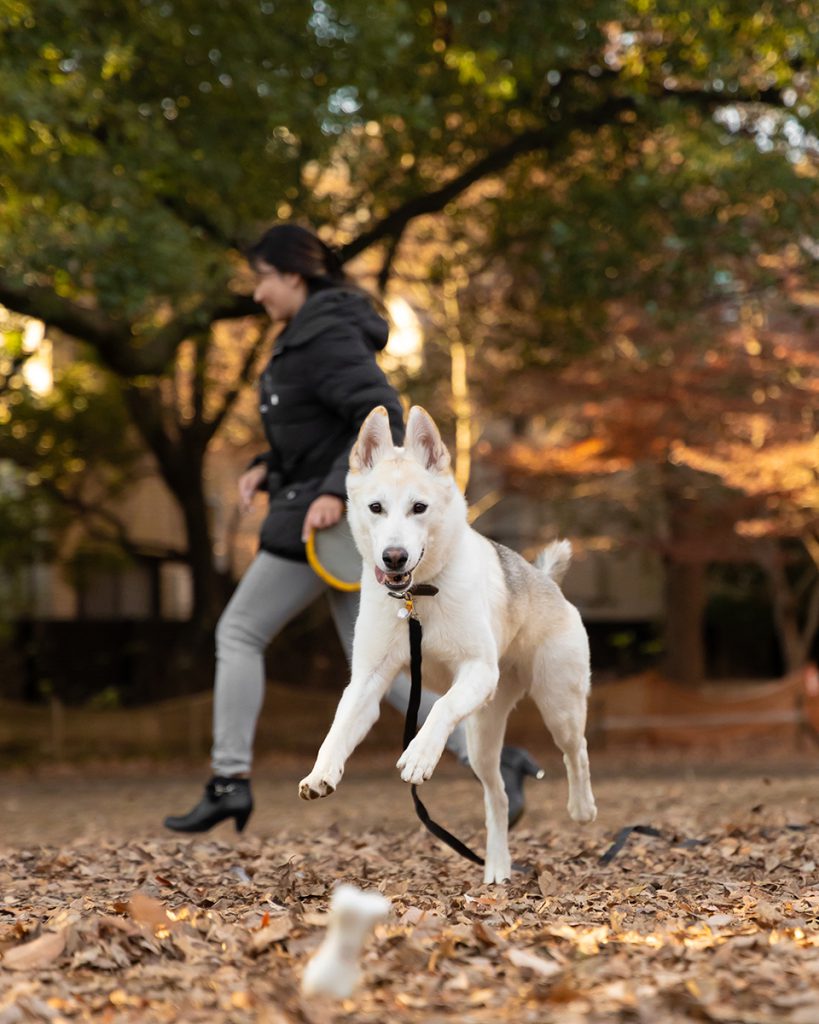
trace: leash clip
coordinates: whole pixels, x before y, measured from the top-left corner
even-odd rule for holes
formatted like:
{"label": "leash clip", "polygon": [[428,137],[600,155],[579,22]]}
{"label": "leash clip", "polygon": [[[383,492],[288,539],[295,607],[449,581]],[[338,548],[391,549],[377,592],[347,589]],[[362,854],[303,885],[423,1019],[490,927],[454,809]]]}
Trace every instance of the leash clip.
{"label": "leash clip", "polygon": [[412,593],[409,591],[399,593],[388,591],[388,596],[403,602],[403,607],[398,610],[397,617],[401,620],[405,620],[414,615],[414,602]]}

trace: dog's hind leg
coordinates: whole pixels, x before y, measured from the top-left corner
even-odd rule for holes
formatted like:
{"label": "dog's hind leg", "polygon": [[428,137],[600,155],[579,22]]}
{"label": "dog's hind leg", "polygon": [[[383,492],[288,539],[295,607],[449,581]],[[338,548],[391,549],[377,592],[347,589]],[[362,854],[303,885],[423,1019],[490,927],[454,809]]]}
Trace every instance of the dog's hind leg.
{"label": "dog's hind leg", "polygon": [[511,684],[511,680],[504,679],[500,684],[496,696],[492,701],[475,712],[466,721],[467,743],[470,765],[483,786],[486,824],[486,848],[484,882],[489,884],[503,881],[511,877],[511,860],[508,844],[508,801],[500,770],[500,757],[508,716],[519,695],[519,690]]}
{"label": "dog's hind leg", "polygon": [[593,822],[597,812],[591,787],[585,730],[589,676],[588,642],[584,631],[578,620],[579,632],[573,629],[564,637],[551,639],[536,652],[533,662],[533,678],[530,692],[556,744],[563,753],[568,779],[568,811],[572,819],[579,822]]}

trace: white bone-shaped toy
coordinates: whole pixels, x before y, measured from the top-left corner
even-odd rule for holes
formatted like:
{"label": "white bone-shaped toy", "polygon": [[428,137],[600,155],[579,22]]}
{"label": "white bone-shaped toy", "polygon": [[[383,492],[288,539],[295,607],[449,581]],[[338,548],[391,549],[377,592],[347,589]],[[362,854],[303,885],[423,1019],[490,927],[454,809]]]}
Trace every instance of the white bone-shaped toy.
{"label": "white bone-shaped toy", "polygon": [[364,892],[351,885],[341,885],[334,892],[330,909],[330,920],[324,940],[305,968],[302,980],[302,991],[306,996],[322,995],[343,999],[351,995],[361,977],[360,959],[365,940],[378,922],[386,918],[390,908],[390,901],[377,892]]}

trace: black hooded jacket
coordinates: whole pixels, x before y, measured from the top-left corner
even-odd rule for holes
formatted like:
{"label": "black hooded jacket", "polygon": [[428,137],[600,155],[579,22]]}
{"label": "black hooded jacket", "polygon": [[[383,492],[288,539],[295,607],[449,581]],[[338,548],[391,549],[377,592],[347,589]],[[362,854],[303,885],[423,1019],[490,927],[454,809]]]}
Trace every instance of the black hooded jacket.
{"label": "black hooded jacket", "polygon": [[389,414],[394,440],[400,444],[403,439],[403,420],[400,399],[375,361],[375,352],[385,348],[389,325],[374,311],[366,295],[354,290],[334,287],[313,293],[276,340],[275,348],[260,380],[260,412],[270,449],[251,464],[264,463],[268,470],[269,509],[261,530],[261,549],[293,560],[306,560],[300,531],[309,505],[318,495],[331,494],[346,500],[345,482],[349,453],[366,416],[375,406],[384,405]]}

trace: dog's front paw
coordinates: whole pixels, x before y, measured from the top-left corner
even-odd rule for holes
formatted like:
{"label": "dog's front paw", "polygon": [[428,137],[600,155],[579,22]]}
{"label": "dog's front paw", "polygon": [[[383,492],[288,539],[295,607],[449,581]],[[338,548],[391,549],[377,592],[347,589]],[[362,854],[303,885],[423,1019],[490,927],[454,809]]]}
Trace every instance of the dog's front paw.
{"label": "dog's front paw", "polygon": [[342,775],[342,770],[334,770],[324,771],[315,768],[312,773],[303,779],[299,785],[299,796],[305,800],[313,800],[328,796],[334,792]]}
{"label": "dog's front paw", "polygon": [[424,742],[419,743],[420,737],[416,737],[406,749],[397,763],[402,780],[408,783],[419,785],[431,777],[441,755],[441,750],[432,749]]}

